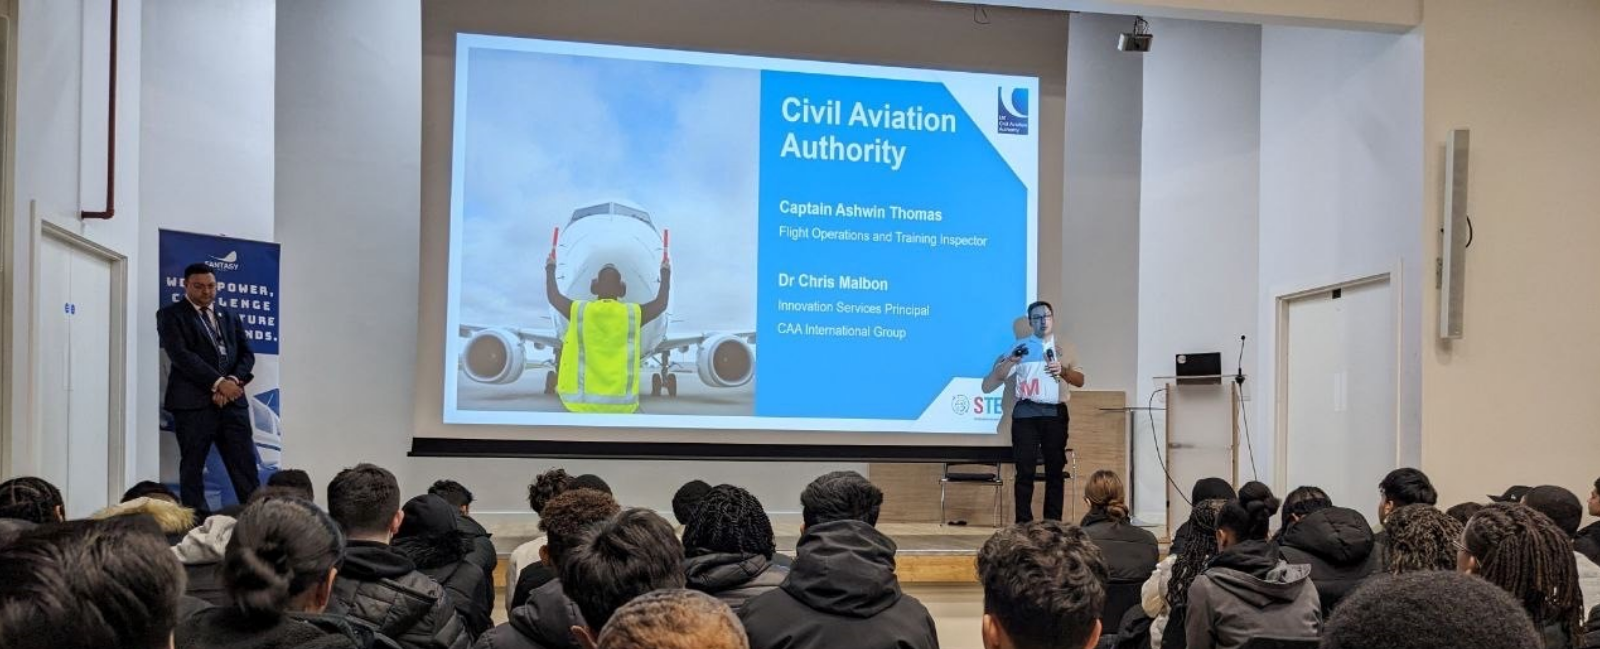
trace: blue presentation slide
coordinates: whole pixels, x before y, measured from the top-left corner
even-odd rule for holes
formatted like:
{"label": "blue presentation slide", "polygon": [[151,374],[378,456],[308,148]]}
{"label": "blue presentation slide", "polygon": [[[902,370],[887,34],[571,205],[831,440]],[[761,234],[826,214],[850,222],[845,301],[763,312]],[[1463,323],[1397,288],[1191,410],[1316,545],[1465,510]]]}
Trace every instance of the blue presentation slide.
{"label": "blue presentation slide", "polygon": [[445,423],[796,431],[995,433],[1000,392],[981,393],[981,379],[1015,339],[1013,323],[1036,294],[1038,155],[1038,82],[1035,78],[459,34],[456,45],[444,419]]}

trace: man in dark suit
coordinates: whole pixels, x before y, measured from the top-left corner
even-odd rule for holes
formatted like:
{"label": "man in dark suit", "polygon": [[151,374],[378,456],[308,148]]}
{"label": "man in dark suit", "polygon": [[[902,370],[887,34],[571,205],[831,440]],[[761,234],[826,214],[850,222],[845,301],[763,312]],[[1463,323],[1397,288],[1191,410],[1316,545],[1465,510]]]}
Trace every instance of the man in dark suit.
{"label": "man in dark suit", "polygon": [[240,502],[244,503],[259,484],[253,438],[244,386],[251,381],[254,358],[239,317],[214,306],[218,281],[211,268],[199,262],[184,269],[185,299],[161,308],[156,315],[161,347],[169,357],[170,369],[163,406],[173,414],[180,451],[180,489],[183,505],[207,512],[202,476],[207,456],[214,442]]}

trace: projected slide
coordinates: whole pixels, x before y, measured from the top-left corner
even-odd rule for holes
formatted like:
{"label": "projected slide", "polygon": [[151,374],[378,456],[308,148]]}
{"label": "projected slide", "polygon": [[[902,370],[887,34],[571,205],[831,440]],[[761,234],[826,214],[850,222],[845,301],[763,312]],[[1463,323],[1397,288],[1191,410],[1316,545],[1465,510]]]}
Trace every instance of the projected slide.
{"label": "projected slide", "polygon": [[981,394],[981,378],[1014,340],[1012,324],[1035,294],[1038,130],[1038,86],[1034,78],[804,61],[460,34],[456,55],[444,419],[446,423],[800,431],[994,433],[1000,393]]}

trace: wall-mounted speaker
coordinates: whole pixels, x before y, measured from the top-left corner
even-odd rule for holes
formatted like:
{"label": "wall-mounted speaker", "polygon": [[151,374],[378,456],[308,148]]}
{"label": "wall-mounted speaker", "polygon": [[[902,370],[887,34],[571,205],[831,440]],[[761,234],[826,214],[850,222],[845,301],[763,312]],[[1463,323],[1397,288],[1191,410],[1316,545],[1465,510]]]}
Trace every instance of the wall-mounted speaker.
{"label": "wall-mounted speaker", "polygon": [[1438,260],[1439,314],[1439,337],[1445,339],[1459,339],[1463,337],[1463,318],[1466,275],[1465,269],[1466,251],[1473,238],[1472,226],[1468,211],[1468,200],[1470,133],[1467,129],[1452,130],[1446,146],[1443,222],[1441,232],[1441,256]]}

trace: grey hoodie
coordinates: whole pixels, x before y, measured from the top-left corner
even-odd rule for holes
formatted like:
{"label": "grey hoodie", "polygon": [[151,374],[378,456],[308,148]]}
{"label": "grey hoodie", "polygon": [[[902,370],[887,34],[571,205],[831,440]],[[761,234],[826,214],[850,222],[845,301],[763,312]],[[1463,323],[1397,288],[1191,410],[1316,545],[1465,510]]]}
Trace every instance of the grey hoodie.
{"label": "grey hoodie", "polygon": [[1276,546],[1266,541],[1246,541],[1218,554],[1204,574],[1196,578],[1190,589],[1185,630],[1188,649],[1237,649],[1253,638],[1317,640],[1322,622],[1319,596],[1309,577],[1310,566],[1283,562]]}

